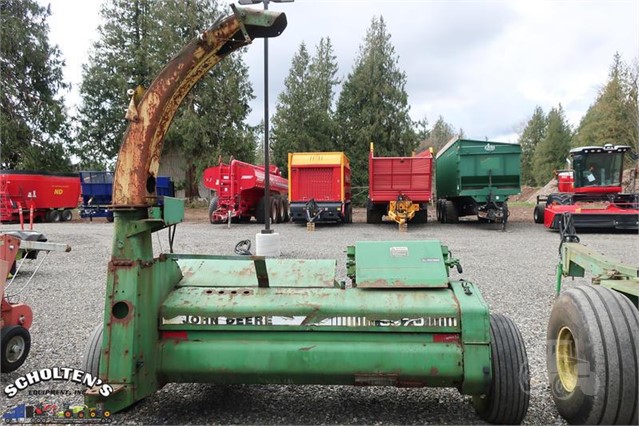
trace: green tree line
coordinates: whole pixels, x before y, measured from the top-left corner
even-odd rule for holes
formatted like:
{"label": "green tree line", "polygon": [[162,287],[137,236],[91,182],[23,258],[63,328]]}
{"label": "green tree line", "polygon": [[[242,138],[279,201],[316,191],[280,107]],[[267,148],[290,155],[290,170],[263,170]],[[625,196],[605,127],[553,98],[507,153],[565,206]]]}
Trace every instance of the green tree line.
{"label": "green tree line", "polygon": [[[631,146],[635,153],[639,152],[639,106],[638,99],[639,61],[635,58],[633,64],[628,64],[623,61],[620,55],[616,53],[611,64],[607,82],[601,87],[594,102],[588,109],[575,130],[568,124],[561,104],[552,108],[546,115],[541,107],[537,106],[520,135],[518,141],[522,148],[522,183],[531,186],[543,186],[552,179],[556,170],[566,168],[566,159],[571,148],[583,146],[602,146],[606,144]],[[628,166],[636,165],[636,161],[627,156]]]}

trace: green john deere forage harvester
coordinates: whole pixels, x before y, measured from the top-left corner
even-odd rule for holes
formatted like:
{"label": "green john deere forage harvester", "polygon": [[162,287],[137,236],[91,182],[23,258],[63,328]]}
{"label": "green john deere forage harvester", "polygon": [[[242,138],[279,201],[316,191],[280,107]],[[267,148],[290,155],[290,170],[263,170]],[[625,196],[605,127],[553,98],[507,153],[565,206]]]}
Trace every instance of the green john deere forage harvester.
{"label": "green john deere forage harvester", "polygon": [[[118,158],[113,195],[115,222],[112,257],[109,263],[104,322],[91,336],[85,357],[85,370],[98,375],[114,389],[106,398],[98,387],[87,391],[86,406],[117,412],[152,394],[168,382],[194,382],[264,384],[328,384],[454,387],[471,396],[482,419],[497,423],[520,423],[528,408],[529,372],[522,336],[512,322],[501,315],[491,315],[477,287],[466,281],[449,280],[448,269],[460,265],[438,241],[362,242],[348,249],[350,287],[335,282],[335,260],[284,260],[259,257],[162,254],[153,258],[151,233],[178,224],[183,218],[183,203],[166,197],[162,207],[154,207],[155,183],[163,139],[178,106],[195,82],[226,55],[250,42],[253,37],[277,37],[286,27],[285,14],[233,8],[234,13],[189,43],[157,77],[147,91],[135,90],[127,114],[130,124]],[[171,246],[174,228],[169,230]]]}

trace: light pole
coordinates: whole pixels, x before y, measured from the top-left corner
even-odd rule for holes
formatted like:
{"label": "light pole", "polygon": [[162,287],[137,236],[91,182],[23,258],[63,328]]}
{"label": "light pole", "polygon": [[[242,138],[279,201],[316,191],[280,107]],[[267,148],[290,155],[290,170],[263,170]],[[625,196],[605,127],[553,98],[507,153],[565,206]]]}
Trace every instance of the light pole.
{"label": "light pole", "polygon": [[[270,226],[271,207],[270,198],[270,173],[269,150],[269,121],[268,90],[268,37],[264,37],[264,42],[264,161],[265,175],[264,180],[265,184],[264,197],[265,203],[264,207],[265,229],[261,231],[264,234],[269,234],[273,232]],[[240,5],[258,4],[263,3],[264,10],[268,10],[268,6],[269,2],[282,3],[291,3],[295,0],[237,0]]]}

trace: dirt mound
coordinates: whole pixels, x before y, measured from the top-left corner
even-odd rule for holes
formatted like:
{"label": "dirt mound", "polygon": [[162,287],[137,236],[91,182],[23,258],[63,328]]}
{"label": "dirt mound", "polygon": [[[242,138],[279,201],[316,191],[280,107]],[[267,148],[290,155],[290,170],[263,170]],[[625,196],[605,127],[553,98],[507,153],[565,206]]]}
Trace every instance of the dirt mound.
{"label": "dirt mound", "polygon": [[531,195],[526,201],[535,203],[537,200],[537,196],[545,196],[558,191],[558,182],[556,178],[551,179],[545,186],[535,191]]}
{"label": "dirt mound", "polygon": [[521,193],[517,195],[509,197],[509,201],[520,201],[524,202],[528,201],[528,200],[532,194],[538,190],[538,188],[524,185],[521,188]]}

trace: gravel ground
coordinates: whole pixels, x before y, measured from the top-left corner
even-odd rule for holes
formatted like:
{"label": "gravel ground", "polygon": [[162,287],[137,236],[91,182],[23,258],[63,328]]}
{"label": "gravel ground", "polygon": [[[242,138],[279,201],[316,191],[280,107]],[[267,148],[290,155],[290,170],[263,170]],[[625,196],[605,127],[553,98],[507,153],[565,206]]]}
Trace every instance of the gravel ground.
{"label": "gravel ground", "polygon": [[[407,233],[399,233],[396,225],[388,223],[377,226],[362,223],[340,226],[317,226],[316,232],[308,232],[305,227],[291,224],[273,225],[282,238],[282,256],[289,258],[337,258],[337,279],[346,279],[345,246],[364,240],[437,239],[448,245],[454,255],[460,259],[464,269],[462,277],[478,285],[494,313],[502,313],[511,317],[519,327],[525,340],[531,369],[531,400],[525,423],[532,424],[562,423],[550,396],[545,365],[545,331],[554,294],[555,268],[557,261],[558,235],[527,219],[512,220],[506,233],[497,226],[470,221],[450,226],[431,221],[426,225],[411,225]],[[112,418],[117,423],[167,424],[448,424],[482,423],[475,414],[469,399],[450,389],[413,389],[298,386],[217,386],[202,384],[169,384],[154,395]],[[102,318],[104,293],[113,225],[98,219],[92,223],[76,221],[71,223],[37,224],[36,229],[46,234],[50,241],[71,244],[72,253],[51,253],[32,281],[18,296],[34,310],[31,352],[25,364],[16,372],[1,375],[2,389],[22,374],[36,370],[58,366],[80,368],[85,344],[89,333]],[[232,225],[229,230],[225,225],[211,226],[195,214],[195,219],[178,226],[175,249],[179,253],[232,254],[236,242],[248,238],[255,244],[255,236],[264,226],[255,224]],[[81,404],[81,386],[66,382],[53,382],[31,387],[10,400],[3,394],[0,400],[0,413],[19,403]],[[590,233],[581,235],[582,242],[598,251],[632,264],[638,264],[639,240],[636,234],[604,234]],[[23,272],[9,290],[13,293],[26,282],[26,273],[35,269],[35,262],[26,262]],[[168,249],[167,233],[163,230],[154,241],[156,251]],[[68,391],[70,395],[31,395],[28,391]],[[0,230],[17,229],[17,225],[0,225]],[[588,282],[584,280],[566,281],[565,286]]]}

